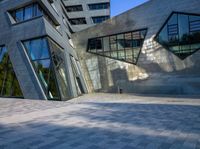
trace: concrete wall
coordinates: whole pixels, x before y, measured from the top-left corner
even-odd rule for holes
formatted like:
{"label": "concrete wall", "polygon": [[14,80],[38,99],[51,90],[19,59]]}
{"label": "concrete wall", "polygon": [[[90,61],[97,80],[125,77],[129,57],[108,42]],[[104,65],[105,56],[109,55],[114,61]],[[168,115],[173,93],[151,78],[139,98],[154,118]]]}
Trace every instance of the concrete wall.
{"label": "concrete wall", "polygon": [[92,18],[90,17],[101,16],[110,16],[110,9],[93,10],[89,10],[88,5],[88,4],[99,3],[106,2],[110,2],[110,0],[63,0],[63,1],[65,5],[65,6],[82,5],[83,9],[83,11],[72,12],[68,12],[69,19],[70,18],[82,18],[82,17],[86,19],[87,24],[75,25],[72,26],[72,27],[75,32],[80,31],[87,28],[96,25],[92,22]]}
{"label": "concrete wall", "polygon": [[[200,14],[200,4],[199,0],[150,0],[150,1],[142,5],[132,9],[103,23],[80,32],[74,34],[73,38],[79,58],[80,58],[82,67],[83,68],[87,83],[90,92],[96,91],[109,92],[118,92],[119,89],[123,89],[123,92],[132,93],[155,94],[188,94],[192,95],[196,94],[200,94],[200,67],[199,63],[200,51],[198,51],[184,60],[180,59],[160,45],[153,39],[166,20],[173,11]],[[124,32],[137,30],[143,28],[148,28],[147,34],[144,43],[137,65],[133,65],[103,57],[90,54],[86,52],[88,39],[90,38],[114,34]]]}

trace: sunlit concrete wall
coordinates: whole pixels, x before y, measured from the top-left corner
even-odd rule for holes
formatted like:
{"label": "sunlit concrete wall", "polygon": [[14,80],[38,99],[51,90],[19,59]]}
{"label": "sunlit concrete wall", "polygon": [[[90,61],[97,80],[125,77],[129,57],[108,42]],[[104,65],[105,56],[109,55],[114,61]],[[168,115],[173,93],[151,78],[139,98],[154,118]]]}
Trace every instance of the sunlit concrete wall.
{"label": "sunlit concrete wall", "polygon": [[[188,94],[192,95],[196,94],[200,94],[200,51],[197,52],[183,60],[180,59],[160,45],[153,39],[166,20],[173,11],[192,13],[200,14],[200,0],[151,0],[144,4],[111,19],[104,23],[74,34],[73,38],[79,58],[81,59],[81,63],[87,83],[90,92],[96,91],[107,92],[118,92],[119,89],[123,89],[123,92],[132,93],[161,94]],[[137,65],[133,65],[103,57],[90,54],[86,52],[88,39],[91,38],[123,32],[132,31],[143,28],[148,28],[146,38]]]}

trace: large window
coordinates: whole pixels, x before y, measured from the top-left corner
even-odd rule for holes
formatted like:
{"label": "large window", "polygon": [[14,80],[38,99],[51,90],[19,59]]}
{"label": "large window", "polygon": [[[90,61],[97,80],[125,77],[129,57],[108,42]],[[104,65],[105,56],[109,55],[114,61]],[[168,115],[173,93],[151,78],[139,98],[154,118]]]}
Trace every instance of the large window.
{"label": "large window", "polygon": [[12,12],[12,15],[16,22],[20,22],[23,21],[28,20],[35,17],[40,16],[42,15],[42,11],[41,9],[37,3],[36,3],[29,5],[22,8],[16,10]]}
{"label": "large window", "polygon": [[0,96],[9,97],[23,97],[23,95],[20,88],[19,84],[14,71],[10,60],[9,57],[7,49],[6,50],[5,46],[0,46]]}
{"label": "large window", "polygon": [[73,6],[67,6],[66,8],[67,12],[72,12],[83,11],[82,5],[75,5]]}
{"label": "large window", "polygon": [[110,18],[109,16],[99,16],[95,17],[92,17],[93,24],[94,23],[96,24],[101,23],[106,20]]}
{"label": "large window", "polygon": [[140,52],[146,35],[147,29],[141,29],[143,30],[139,30],[125,33],[119,33],[119,34],[102,37],[94,38],[88,40],[88,49],[87,51],[91,53],[96,54],[103,56],[130,63],[135,64],[137,63]]}
{"label": "large window", "polygon": [[64,54],[61,48],[56,45],[53,41],[48,38],[44,37],[45,38],[41,38],[32,40],[23,41],[28,54],[37,74],[40,81],[48,98],[49,99],[60,100],[61,98],[63,99],[67,99],[69,98],[69,94],[65,68],[64,61],[62,57]]}
{"label": "large window", "polygon": [[105,9],[109,9],[110,5],[110,3],[97,3],[93,4],[88,4],[89,10],[94,10]]}
{"label": "large window", "polygon": [[200,49],[200,15],[189,14],[183,13],[173,12],[167,20],[166,22],[157,35],[156,34],[155,40],[172,52],[181,59],[184,59],[195,52],[199,49]]}

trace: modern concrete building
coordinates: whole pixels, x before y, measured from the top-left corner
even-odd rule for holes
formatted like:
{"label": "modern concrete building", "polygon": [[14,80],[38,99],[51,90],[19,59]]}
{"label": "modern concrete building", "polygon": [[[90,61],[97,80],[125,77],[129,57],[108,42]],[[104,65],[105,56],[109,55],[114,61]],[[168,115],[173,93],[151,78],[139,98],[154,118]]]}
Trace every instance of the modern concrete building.
{"label": "modern concrete building", "polygon": [[0,96],[7,97],[21,97],[33,99],[67,100],[87,92],[86,84],[82,75],[78,59],[73,47],[73,44],[70,38],[72,31],[71,26],[68,20],[67,12],[61,0],[4,0],[0,2],[0,82]]}
{"label": "modern concrete building", "polygon": [[[200,50],[200,4],[199,0],[151,0],[118,16],[108,20],[103,23],[90,27],[92,21],[96,14],[103,16],[109,15],[109,1],[105,0],[85,0],[85,2],[76,0],[2,0],[0,6],[0,96],[7,97],[21,97],[35,99],[67,100],[88,92],[120,92],[146,94],[175,94],[200,95],[200,67],[199,62]],[[97,24],[105,19],[96,19]],[[78,17],[87,19],[74,20],[73,19]],[[78,25],[77,22],[84,22],[84,25]],[[77,32],[77,31],[88,27],[90,28]],[[86,11],[89,7],[93,11]],[[75,10],[80,10],[80,12],[71,12]]]}
{"label": "modern concrete building", "polygon": [[200,95],[200,64],[199,66],[200,48],[200,0],[149,0],[149,1],[120,15],[113,18],[103,23],[74,34],[72,36],[81,64],[88,86],[89,92],[97,91],[104,92],[122,92],[143,94],[194,95]]}
{"label": "modern concrete building", "polygon": [[110,0],[63,0],[66,9],[68,13],[69,20],[71,24],[74,31],[76,32],[87,28],[99,23],[101,23],[106,20],[110,18]]}

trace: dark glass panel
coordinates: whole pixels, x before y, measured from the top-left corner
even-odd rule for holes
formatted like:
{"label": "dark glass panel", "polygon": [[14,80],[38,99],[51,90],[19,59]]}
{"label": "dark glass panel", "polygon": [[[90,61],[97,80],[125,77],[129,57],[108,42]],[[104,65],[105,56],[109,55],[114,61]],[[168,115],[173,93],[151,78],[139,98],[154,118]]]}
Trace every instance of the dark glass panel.
{"label": "dark glass panel", "polygon": [[[94,53],[95,54],[96,53],[100,55],[109,57],[115,59],[121,60],[129,63],[133,63],[136,64],[142,47],[142,45],[146,35],[146,29],[143,30],[126,33],[121,33],[117,35],[110,35],[112,36],[93,38],[95,39],[89,39],[88,44],[88,52]],[[103,50],[97,50],[97,44],[96,40],[102,39],[103,38],[102,43]]]}
{"label": "dark glass panel", "polygon": [[32,18],[33,16],[33,5],[29,5],[31,6],[25,7],[24,14],[24,20],[27,20]]}
{"label": "dark glass panel", "polygon": [[176,17],[178,17],[176,13],[174,13],[171,17],[168,22],[168,25],[173,25],[178,23],[178,18]]}
{"label": "dark glass panel", "polygon": [[133,43],[132,34],[131,33],[127,33],[123,36],[125,36],[125,48],[126,56],[126,60],[130,62],[133,62],[133,58],[134,57],[133,53],[134,55],[133,50]]}
{"label": "dark glass panel", "polygon": [[21,97],[23,95],[20,88],[19,84],[15,75],[16,74],[13,74],[14,80],[13,81],[11,93],[11,96],[17,97]]}
{"label": "dark glass panel", "polygon": [[66,8],[67,12],[72,12],[83,11],[82,5],[75,5],[73,6],[67,6]]}
{"label": "dark glass panel", "polygon": [[36,71],[38,74],[40,78],[40,79],[44,85],[46,89],[48,86],[49,74],[49,70],[51,66],[50,65],[50,60],[48,59],[46,60],[41,60],[33,61]]}
{"label": "dark glass panel", "polygon": [[118,57],[117,54],[118,56],[117,51],[117,36],[110,36],[110,47],[111,53],[110,54],[112,55],[109,55],[113,58],[117,58]]}
{"label": "dark glass panel", "polygon": [[43,39],[39,39],[28,41],[25,42],[25,45],[28,51],[29,55],[30,55],[32,60],[43,59],[49,58],[50,56],[49,57],[49,52],[47,42],[45,38],[41,38]]}
{"label": "dark glass panel", "polygon": [[51,99],[55,99],[60,100],[59,93],[57,87],[56,81],[55,74],[52,69],[51,71],[50,69],[49,80],[50,80],[48,86],[47,94],[50,100]]}
{"label": "dark glass panel", "polygon": [[118,59],[125,60],[125,43],[124,34],[120,34],[118,35],[117,36],[117,45],[118,53],[117,53],[114,55],[118,54]]}
{"label": "dark glass panel", "polygon": [[102,52],[103,51],[102,47],[103,49],[102,44],[102,38],[97,38],[96,41],[95,45],[96,43],[96,48],[97,52]]}
{"label": "dark glass panel", "polygon": [[11,89],[13,82],[13,74],[10,70],[6,70],[4,83],[3,86],[3,94],[1,95],[6,96],[11,96]]}
{"label": "dark glass panel", "polygon": [[167,45],[169,41],[168,39],[168,35],[167,26],[165,26],[162,31],[162,33],[161,31],[157,38],[157,41],[158,39],[160,43],[164,45]]}
{"label": "dark glass panel", "polygon": [[159,33],[156,37],[155,39],[161,44],[167,48],[181,59],[185,59],[188,56],[192,54],[200,48],[199,44],[200,42],[200,16],[193,15],[191,14],[173,13],[166,24],[164,25]]}
{"label": "dark glass panel", "polygon": [[111,17],[107,16],[100,16],[96,17],[92,17],[93,23],[97,24],[100,23],[104,22],[104,21],[109,19]]}
{"label": "dark glass panel", "polygon": [[106,9],[107,9],[111,6],[110,5],[109,3],[96,3],[94,4],[88,4],[89,9],[92,10]]}
{"label": "dark glass panel", "polygon": [[15,18],[17,22],[20,22],[24,20],[23,8],[16,10],[15,14]]}
{"label": "dark glass panel", "polygon": [[91,39],[90,41],[89,39],[88,50],[92,52],[96,52],[96,39]]}
{"label": "dark glass panel", "polygon": [[[23,96],[19,85],[16,77],[10,60],[8,54],[8,52],[5,47],[0,47],[0,96],[4,96],[9,97],[13,96],[16,97],[21,97]],[[15,91],[17,92],[13,93],[13,89],[17,90]]]}
{"label": "dark glass panel", "polygon": [[71,24],[72,25],[78,25],[83,24],[87,24],[86,19],[84,18],[71,18],[73,19],[69,19],[69,21]]}
{"label": "dark glass panel", "polygon": [[8,54],[8,53],[5,47],[0,47],[0,69],[4,69],[5,66],[7,66]]}
{"label": "dark glass panel", "polygon": [[46,38],[38,38],[40,39],[36,39],[27,41],[24,42],[24,45],[31,60],[34,66],[36,72],[41,83],[46,94],[49,100],[50,99],[59,99],[59,93],[57,89],[56,79],[54,71],[53,64],[51,60],[49,51],[50,51],[47,40]]}
{"label": "dark glass panel", "polygon": [[65,66],[64,57],[64,52],[56,43],[49,39],[48,42],[49,40],[49,45],[51,52],[53,62],[55,69],[54,68],[56,76],[58,84],[59,84],[58,86],[60,90],[61,97],[64,99],[68,99],[70,95],[69,94],[68,80],[67,79]]}
{"label": "dark glass panel", "polygon": [[185,43],[189,41],[189,26],[188,19],[188,15],[179,15],[178,19],[179,27],[179,39],[180,45],[184,45]]}

